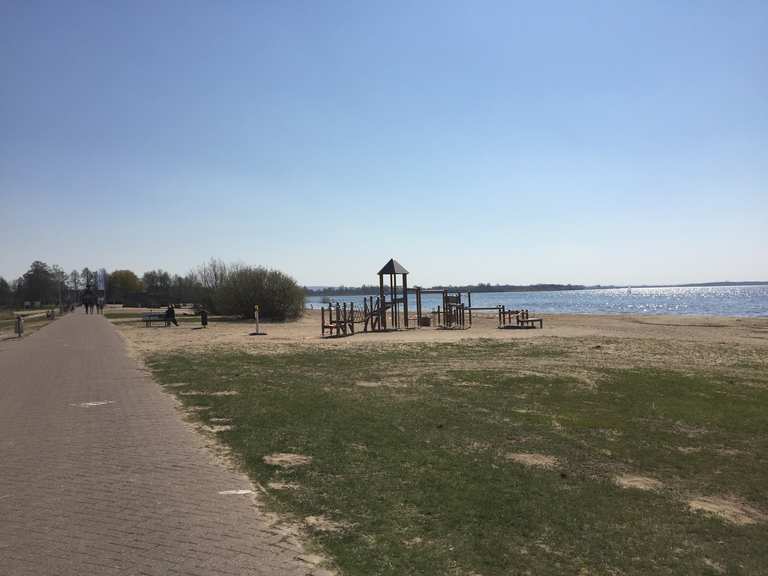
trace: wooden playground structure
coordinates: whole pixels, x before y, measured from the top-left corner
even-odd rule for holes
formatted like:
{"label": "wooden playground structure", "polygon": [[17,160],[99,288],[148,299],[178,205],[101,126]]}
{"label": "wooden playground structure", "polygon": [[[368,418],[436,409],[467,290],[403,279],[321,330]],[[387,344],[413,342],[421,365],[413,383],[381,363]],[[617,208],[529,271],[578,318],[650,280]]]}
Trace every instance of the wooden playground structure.
{"label": "wooden playground structure", "polygon": [[543,328],[543,319],[535,317],[531,318],[528,310],[508,310],[503,305],[498,307],[498,318],[499,328],[509,329],[522,328],[535,328],[538,323],[539,328]]}
{"label": "wooden playground structure", "polygon": [[[439,289],[408,288],[408,271],[396,260],[390,259],[379,272],[379,296],[364,296],[362,307],[353,303],[336,303],[321,307],[321,336],[339,337],[353,335],[357,332],[378,332],[434,326],[439,329],[462,330],[472,327],[472,311],[498,311],[499,328],[528,327],[533,328],[537,323],[543,328],[543,321],[539,318],[528,318],[528,311],[508,310],[503,306],[472,307],[470,291]],[[425,314],[422,305],[422,295],[441,295],[440,304]],[[409,314],[409,296],[413,296],[415,304],[415,318]],[[398,276],[401,281],[398,287]]]}

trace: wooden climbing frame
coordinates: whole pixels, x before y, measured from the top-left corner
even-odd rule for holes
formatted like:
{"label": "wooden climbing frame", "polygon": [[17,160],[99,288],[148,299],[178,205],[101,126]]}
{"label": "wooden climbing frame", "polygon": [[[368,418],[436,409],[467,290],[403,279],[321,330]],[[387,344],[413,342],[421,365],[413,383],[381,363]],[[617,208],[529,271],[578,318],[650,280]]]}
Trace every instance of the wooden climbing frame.
{"label": "wooden climbing frame", "polygon": [[507,329],[528,328],[535,328],[537,323],[539,328],[543,328],[543,318],[530,317],[528,309],[520,310],[507,310],[504,306],[500,306],[498,310],[498,327]]}

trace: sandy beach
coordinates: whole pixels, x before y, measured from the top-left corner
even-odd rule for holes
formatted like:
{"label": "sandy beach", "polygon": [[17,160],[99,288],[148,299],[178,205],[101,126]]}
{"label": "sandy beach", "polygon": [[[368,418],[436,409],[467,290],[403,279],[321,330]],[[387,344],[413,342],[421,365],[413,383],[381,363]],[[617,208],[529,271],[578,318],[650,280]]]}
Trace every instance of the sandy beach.
{"label": "sandy beach", "polygon": [[[138,357],[167,352],[206,352],[218,350],[234,350],[257,354],[272,354],[295,351],[302,347],[327,349],[376,347],[385,344],[389,347],[496,340],[517,341],[527,346],[542,348],[555,345],[570,351],[569,372],[577,359],[586,364],[596,361],[612,366],[715,368],[742,362],[765,362],[768,357],[768,318],[741,318],[682,316],[557,315],[544,316],[544,329],[498,329],[495,316],[475,316],[470,330],[450,330],[424,328],[378,333],[362,333],[340,338],[321,338],[320,311],[308,311],[297,321],[277,323],[263,322],[261,328],[265,335],[255,336],[253,322],[218,322],[214,318],[204,330],[196,321],[182,321],[179,326],[146,328],[139,318],[111,318]],[[513,358],[505,358],[504,362],[513,362]]]}

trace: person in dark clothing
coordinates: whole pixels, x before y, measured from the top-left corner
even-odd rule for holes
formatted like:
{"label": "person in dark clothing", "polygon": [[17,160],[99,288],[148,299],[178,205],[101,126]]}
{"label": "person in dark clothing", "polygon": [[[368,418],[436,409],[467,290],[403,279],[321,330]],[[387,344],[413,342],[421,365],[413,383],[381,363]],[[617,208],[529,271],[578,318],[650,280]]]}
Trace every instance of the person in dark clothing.
{"label": "person in dark clothing", "polygon": [[172,304],[168,306],[168,307],[165,314],[166,319],[168,322],[172,322],[175,326],[178,326],[178,323],[176,319],[174,306]]}
{"label": "person in dark clothing", "polygon": [[90,285],[87,285],[83,293],[82,298],[82,302],[85,309],[85,314],[93,314],[94,296],[92,291]]}

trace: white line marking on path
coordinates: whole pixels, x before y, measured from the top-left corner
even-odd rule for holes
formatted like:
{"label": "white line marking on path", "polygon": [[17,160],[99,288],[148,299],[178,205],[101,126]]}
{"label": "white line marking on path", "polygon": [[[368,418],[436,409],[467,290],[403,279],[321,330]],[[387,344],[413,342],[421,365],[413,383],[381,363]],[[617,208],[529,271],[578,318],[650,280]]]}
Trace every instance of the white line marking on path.
{"label": "white line marking on path", "polygon": [[240,495],[251,494],[254,492],[251,490],[246,489],[243,489],[239,490],[229,490],[219,491],[218,493],[221,495]]}
{"label": "white line marking on path", "polygon": [[91,401],[93,402],[73,403],[69,406],[86,408],[111,404],[115,403],[115,401]]}

